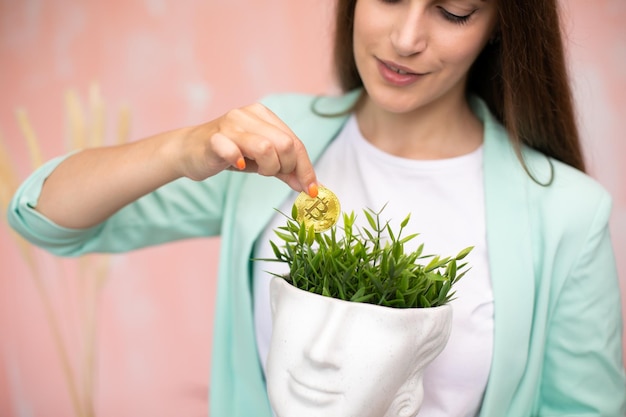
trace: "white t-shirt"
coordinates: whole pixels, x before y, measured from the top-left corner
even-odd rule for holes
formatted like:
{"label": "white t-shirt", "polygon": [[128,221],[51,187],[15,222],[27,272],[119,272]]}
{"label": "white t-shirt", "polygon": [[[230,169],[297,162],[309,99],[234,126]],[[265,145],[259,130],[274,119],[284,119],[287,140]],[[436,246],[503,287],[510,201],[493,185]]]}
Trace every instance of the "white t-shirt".
{"label": "white t-shirt", "polygon": [[[455,285],[456,299],[451,302],[453,309],[452,329],[449,341],[444,350],[424,372],[424,401],[418,416],[439,417],[468,417],[477,415],[488,378],[492,356],[493,334],[493,296],[487,256],[482,163],[482,147],[467,155],[441,160],[413,160],[387,154],[365,140],[359,130],[356,119],[353,115],[316,164],[317,179],[337,195],[343,212],[353,212],[364,222],[362,210],[367,207],[377,211],[387,204],[381,215],[381,220],[389,220],[396,226],[411,212],[411,219],[403,235],[419,233],[418,237],[407,243],[406,250],[412,250],[424,242],[424,253],[451,257],[468,246],[476,247],[466,259],[472,269]],[[288,273],[288,265],[274,262],[254,262],[254,316],[258,351],[265,370],[271,335],[271,314],[269,304],[269,272]],[[280,243],[272,230],[284,224],[285,218],[277,213],[261,237],[253,255],[257,258],[273,258],[269,240]],[[288,214],[297,195],[293,193],[279,209]]]}

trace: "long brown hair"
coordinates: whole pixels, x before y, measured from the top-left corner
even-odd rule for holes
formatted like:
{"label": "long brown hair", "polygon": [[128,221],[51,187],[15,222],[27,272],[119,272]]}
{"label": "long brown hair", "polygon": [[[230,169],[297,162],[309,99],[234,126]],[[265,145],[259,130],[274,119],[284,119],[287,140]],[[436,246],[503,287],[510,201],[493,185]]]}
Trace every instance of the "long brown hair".
{"label": "long brown hair", "polygon": [[[572,94],[568,76],[558,9],[558,0],[497,0],[498,20],[496,34],[477,59],[469,73],[467,87],[469,91],[482,97],[495,115],[506,128],[517,153],[521,156],[521,145],[525,144],[584,172],[585,166],[575,116]],[[347,91],[363,86],[353,56],[353,41],[354,13],[357,0],[337,0],[336,11],[334,53],[334,69],[341,88]]]}

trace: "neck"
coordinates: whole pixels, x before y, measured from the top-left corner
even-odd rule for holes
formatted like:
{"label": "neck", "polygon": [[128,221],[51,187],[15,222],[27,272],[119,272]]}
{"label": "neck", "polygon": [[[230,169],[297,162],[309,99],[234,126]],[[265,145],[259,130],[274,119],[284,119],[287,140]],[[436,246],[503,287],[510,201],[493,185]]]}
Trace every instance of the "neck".
{"label": "neck", "polygon": [[396,113],[390,112],[378,106],[372,99],[365,95],[356,112],[357,121],[362,134],[372,144],[382,150],[393,155],[411,159],[439,159],[450,158],[467,154],[475,150],[481,145],[483,137],[482,123],[472,112],[464,95],[456,97],[445,97],[407,113]]}

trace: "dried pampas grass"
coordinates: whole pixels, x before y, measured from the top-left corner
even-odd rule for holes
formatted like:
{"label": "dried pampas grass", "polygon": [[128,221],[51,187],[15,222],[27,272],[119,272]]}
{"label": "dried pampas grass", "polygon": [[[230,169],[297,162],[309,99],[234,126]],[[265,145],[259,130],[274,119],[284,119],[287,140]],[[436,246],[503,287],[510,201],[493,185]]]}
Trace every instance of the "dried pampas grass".
{"label": "dried pampas grass", "polygon": [[[56,348],[75,416],[80,417],[93,417],[95,413],[94,408],[95,376],[97,351],[97,311],[101,292],[109,274],[110,260],[108,256],[102,255],[85,256],[78,259],[78,302],[81,306],[78,317],[82,341],[78,345],[82,346],[80,365],[76,366],[70,359],[67,342],[63,337],[60,324],[65,317],[60,317],[58,311],[54,306],[53,297],[43,278],[37,256],[37,249],[13,232],[15,241],[35,283]],[[69,144],[67,152],[105,144],[106,140],[105,128],[106,122],[105,106],[97,83],[89,87],[88,103],[85,107],[76,91],[66,91],[65,96],[65,111],[69,134]],[[0,134],[0,207],[5,213],[11,199],[19,185],[18,171]],[[16,111],[17,122],[27,146],[32,169],[36,169],[44,163],[44,157],[34,128],[25,109],[21,108]],[[127,107],[121,107],[117,119],[117,130],[113,143],[119,144],[128,142],[130,129],[130,112]]]}

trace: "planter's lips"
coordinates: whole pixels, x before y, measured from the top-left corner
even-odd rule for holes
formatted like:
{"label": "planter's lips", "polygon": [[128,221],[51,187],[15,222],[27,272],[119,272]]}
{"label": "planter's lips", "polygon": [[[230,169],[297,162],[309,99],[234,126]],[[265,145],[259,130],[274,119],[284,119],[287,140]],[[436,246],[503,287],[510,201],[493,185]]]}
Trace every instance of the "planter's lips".
{"label": "planter's lips", "polygon": [[319,382],[314,383],[308,382],[304,382],[302,378],[295,376],[293,372],[288,371],[289,378],[288,381],[289,388],[294,395],[307,402],[312,403],[318,406],[323,405],[328,405],[338,400],[343,396],[343,392],[336,390],[327,388],[327,384],[323,384]]}

